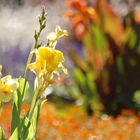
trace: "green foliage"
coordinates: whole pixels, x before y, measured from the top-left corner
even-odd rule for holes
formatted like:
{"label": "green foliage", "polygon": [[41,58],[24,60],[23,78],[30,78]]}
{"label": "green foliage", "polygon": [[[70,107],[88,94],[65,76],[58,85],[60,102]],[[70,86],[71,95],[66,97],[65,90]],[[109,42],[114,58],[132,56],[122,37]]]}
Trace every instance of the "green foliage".
{"label": "green foliage", "polygon": [[[15,129],[18,125],[20,123],[20,119],[21,107],[22,104],[21,104],[23,101],[23,92],[21,91],[23,91],[25,79],[24,79],[20,77],[18,80],[19,82],[19,86],[17,90],[14,94],[14,102],[12,114],[11,129],[11,135],[13,133]],[[26,84],[25,90],[26,92],[29,87],[29,84]]]}
{"label": "green foliage", "polygon": [[14,131],[11,136],[9,140],[13,140],[18,139],[23,140],[25,139],[30,140],[34,140],[36,136],[37,124],[38,119],[41,106],[43,102],[42,101],[38,101],[38,105],[36,106],[33,114],[30,120],[26,117],[24,117],[21,121],[21,123],[19,123]]}
{"label": "green foliage", "polygon": [[[75,83],[77,86],[79,90],[79,94],[81,94],[81,96],[78,96],[78,100],[79,98],[83,100],[83,105],[85,108],[85,109],[90,116],[93,112],[92,111],[92,108],[95,112],[101,110],[102,108],[101,100],[97,90],[96,83],[95,84],[94,79],[92,73],[92,72],[85,73],[79,68],[78,70],[78,68],[74,71],[74,75]],[[90,110],[88,109],[89,107],[90,109]]]}
{"label": "green foliage", "polygon": [[140,90],[136,90],[138,91],[135,91],[133,98],[133,100],[135,104],[136,109],[139,111],[140,109]]}
{"label": "green foliage", "polygon": [[[139,102],[139,94],[135,91],[140,91],[140,80],[139,76],[140,66],[140,28],[139,24],[135,20],[135,11],[129,11],[127,16],[120,18],[113,10],[105,0],[100,0],[95,2],[95,11],[96,15],[88,16],[81,19],[86,21],[82,23],[86,30],[81,38],[81,42],[83,46],[82,49],[85,58],[81,58],[78,53],[70,53],[73,51],[69,51],[71,58],[75,65],[75,71],[73,75],[73,78],[79,90],[79,94],[84,98],[85,102],[89,102],[90,105],[93,111],[96,112],[96,110],[91,104],[98,106],[102,105],[101,110],[115,115],[119,113],[122,108],[130,108],[137,109]],[[77,34],[79,24],[77,23],[73,28]],[[74,9],[79,12],[79,15],[84,15],[83,11],[81,11],[77,8]],[[83,7],[81,6],[79,1],[79,5],[82,8],[85,8],[85,11],[91,9],[87,6]],[[72,19],[73,23],[78,16],[70,17]],[[81,63],[84,63],[85,68]],[[85,22],[89,20],[88,24]],[[73,4],[71,7],[73,8]]]}
{"label": "green foliage", "polygon": [[2,128],[0,126],[0,139],[2,140],[6,140],[4,136],[4,133]]}

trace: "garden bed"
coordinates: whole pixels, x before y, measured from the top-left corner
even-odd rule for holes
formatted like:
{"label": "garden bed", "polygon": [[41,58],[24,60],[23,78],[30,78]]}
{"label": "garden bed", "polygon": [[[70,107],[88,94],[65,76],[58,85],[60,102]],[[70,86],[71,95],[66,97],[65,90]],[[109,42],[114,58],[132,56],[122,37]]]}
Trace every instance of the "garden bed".
{"label": "garden bed", "polygon": [[[103,115],[100,117],[94,116],[94,115],[90,117],[85,114],[80,108],[76,106],[72,106],[67,108],[67,111],[61,110],[63,109],[58,110],[52,103],[45,103],[42,108],[39,120],[37,135],[37,140],[73,140],[83,140],[87,139],[90,140],[129,140],[127,139],[134,140],[139,140],[140,138],[140,118],[133,112],[129,110],[123,110],[121,114],[116,117],[117,118],[110,117],[107,115]],[[0,119],[0,125],[5,128],[6,132],[6,136],[8,137],[10,128],[11,112],[11,105],[8,104],[4,106]],[[22,115],[24,116],[25,112],[27,112],[29,105],[24,103],[22,111]]]}

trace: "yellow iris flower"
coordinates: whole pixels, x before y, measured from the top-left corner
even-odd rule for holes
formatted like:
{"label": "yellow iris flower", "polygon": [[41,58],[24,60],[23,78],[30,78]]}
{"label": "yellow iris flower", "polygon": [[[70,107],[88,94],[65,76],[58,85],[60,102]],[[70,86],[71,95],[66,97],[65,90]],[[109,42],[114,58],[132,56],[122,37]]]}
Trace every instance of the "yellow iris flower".
{"label": "yellow iris flower", "polygon": [[62,30],[60,26],[57,25],[55,29],[55,32],[52,32],[47,35],[47,44],[44,46],[42,46],[32,52],[35,53],[36,57],[36,61],[28,65],[28,68],[33,72],[36,74],[35,87],[36,89],[37,87],[42,90],[42,93],[54,80],[54,74],[58,75],[57,76],[58,79],[59,77],[59,75],[62,70],[65,74],[67,71],[62,64],[64,61],[64,57],[62,52],[58,50],[55,49],[55,45],[56,45],[58,39],[69,34],[68,33],[66,30]]}
{"label": "yellow iris flower", "polygon": [[[17,88],[18,88],[19,84],[17,80],[16,79],[12,79],[11,75],[8,75],[0,79],[0,103],[4,102],[8,102],[11,98],[12,97],[12,93],[14,93]],[[0,64],[0,77],[2,74],[1,73],[2,67]]]}
{"label": "yellow iris flower", "polygon": [[53,79],[53,75],[56,74],[59,76],[59,73],[63,70],[65,73],[65,70],[62,64],[63,61],[64,63],[64,57],[62,52],[53,48],[45,47],[39,47],[35,52],[36,56],[36,60],[35,62],[28,65],[28,68],[36,74],[38,80],[38,84],[42,86],[43,88],[43,90],[50,84]]}

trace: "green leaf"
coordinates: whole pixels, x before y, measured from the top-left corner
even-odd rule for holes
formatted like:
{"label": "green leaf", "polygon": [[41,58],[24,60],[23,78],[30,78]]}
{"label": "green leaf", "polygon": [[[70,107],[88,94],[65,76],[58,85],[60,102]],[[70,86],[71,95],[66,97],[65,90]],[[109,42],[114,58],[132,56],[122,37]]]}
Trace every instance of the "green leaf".
{"label": "green leaf", "polygon": [[31,139],[27,139],[28,135],[30,135],[32,133],[33,136],[33,131],[29,131],[32,130],[29,128],[32,128],[32,125],[30,121],[26,116],[25,119],[23,123],[21,124],[21,128],[19,132],[20,132],[20,140],[26,140],[24,139],[29,140],[33,140]]}
{"label": "green leaf", "polygon": [[80,69],[77,68],[74,73],[74,76],[75,82],[81,94],[83,94],[83,96],[88,96],[89,93],[87,89],[86,80],[86,73],[85,73]]}
{"label": "green leaf", "polygon": [[91,32],[87,32],[84,37],[83,40],[83,46],[87,48],[91,48],[93,45],[93,39],[90,33]]}
{"label": "green leaf", "polygon": [[76,81],[76,83],[77,83],[82,86],[86,85],[85,84],[85,77],[83,73],[80,69],[77,68],[74,73],[74,77]]}
{"label": "green leaf", "polygon": [[25,87],[24,88],[25,79],[21,77],[19,79],[19,85],[20,85],[18,89],[20,93],[22,96],[22,101],[24,99],[23,94],[23,89],[25,88],[25,94],[29,88],[29,86],[28,82],[27,82]]}
{"label": "green leaf", "polygon": [[6,140],[4,136],[4,133],[2,128],[0,126],[0,140]]}
{"label": "green leaf", "polygon": [[118,56],[117,59],[117,66],[118,70],[121,75],[124,75],[125,71],[124,73],[124,69],[123,58],[120,56]]}
{"label": "green leaf", "polygon": [[24,118],[23,118],[22,122],[18,125],[14,131],[9,139],[10,140],[26,140],[24,139],[28,140],[26,139],[27,137],[29,132],[29,128],[31,124],[28,118],[26,117]]}
{"label": "green leaf", "polygon": [[87,73],[87,77],[86,78],[87,82],[87,86],[89,89],[91,93],[93,93],[97,92],[95,80],[93,78],[93,74],[91,73]]}
{"label": "green leaf", "polygon": [[135,46],[137,41],[137,37],[135,31],[131,28],[133,27],[128,27],[130,26],[126,27],[125,33],[124,36],[124,44],[128,44],[131,49],[132,47],[132,50]]}
{"label": "green leaf", "polygon": [[98,51],[103,53],[105,51],[107,44],[106,39],[103,33],[99,27],[97,26],[92,26],[91,29],[91,33],[93,36],[92,43],[95,45],[92,45],[96,47]]}
{"label": "green leaf", "polygon": [[123,37],[124,30],[123,25],[120,18],[113,9],[112,9],[107,1],[108,0],[97,0],[95,4],[96,9],[99,17],[100,26],[105,34],[107,34],[114,40],[117,45],[121,45]]}
{"label": "green leaf", "polygon": [[12,134],[9,140],[26,140],[24,139],[29,140],[35,140],[37,128],[37,124],[39,115],[40,109],[43,103],[44,102],[40,100],[37,102],[37,106],[36,106],[32,116],[30,121],[26,116],[22,121],[16,128]]}
{"label": "green leaf", "polygon": [[[24,86],[25,79],[24,79],[20,77],[18,80],[19,82],[19,87],[15,93],[14,96],[14,103],[12,113],[11,129],[11,135],[13,133],[16,127],[17,127],[20,122],[20,117],[21,107],[23,99],[23,93],[22,93]],[[26,92],[29,87],[29,85],[27,82],[25,89]]]}
{"label": "green leaf", "polygon": [[136,90],[134,94],[133,101],[138,105],[140,105],[140,90]]}
{"label": "green leaf", "polygon": [[37,103],[37,104],[33,113],[33,115],[31,119],[31,125],[30,126],[28,135],[26,139],[29,140],[31,140],[35,138],[36,137],[37,125],[38,120],[40,111],[42,104],[46,101],[41,101],[40,99]]}

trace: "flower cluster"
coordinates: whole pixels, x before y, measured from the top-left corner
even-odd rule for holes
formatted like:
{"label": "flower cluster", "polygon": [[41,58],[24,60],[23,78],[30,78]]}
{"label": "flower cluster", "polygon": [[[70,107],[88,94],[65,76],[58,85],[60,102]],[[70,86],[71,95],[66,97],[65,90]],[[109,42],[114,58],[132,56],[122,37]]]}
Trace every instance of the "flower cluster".
{"label": "flower cluster", "polygon": [[35,87],[40,89],[41,92],[43,92],[50,84],[54,82],[54,74],[55,74],[59,77],[60,72],[63,71],[66,73],[66,69],[64,67],[62,63],[64,62],[64,57],[62,52],[58,50],[55,49],[55,45],[56,45],[58,39],[63,36],[68,34],[67,33],[66,30],[62,30],[59,26],[56,26],[55,32],[52,32],[48,34],[47,39],[47,45],[42,46],[35,50],[34,51],[36,58],[35,62],[32,63],[28,65],[28,68],[36,74],[36,78]]}
{"label": "flower cluster", "polygon": [[11,75],[8,75],[2,78],[1,79],[2,74],[1,70],[2,72],[2,67],[0,64],[0,104],[4,102],[8,102],[11,98],[12,97],[12,93],[14,93],[18,87],[19,85],[18,81],[16,80],[18,79],[13,79]]}
{"label": "flower cluster", "polygon": [[94,8],[90,6],[89,7],[87,1],[83,0],[68,0],[66,4],[74,10],[72,11],[70,11],[65,14],[66,19],[67,17],[71,19],[72,23],[71,24],[71,28],[74,29],[76,37],[79,39],[82,39],[85,33],[88,29],[88,25],[93,22],[94,22],[97,16],[97,14]]}
{"label": "flower cluster", "polygon": [[[60,51],[55,49],[55,45],[56,45],[58,39],[68,34],[66,30],[62,30],[59,26],[56,26],[55,32],[52,32],[48,34],[47,38],[47,42],[45,45],[41,45],[44,43],[39,44],[39,38],[43,29],[46,27],[46,14],[45,9],[42,9],[42,13],[39,17],[39,29],[35,31],[34,38],[35,40],[30,52],[27,62],[26,69],[25,68],[24,78],[20,77],[18,79],[13,79],[11,75],[8,75],[2,78],[1,79],[2,73],[2,67],[0,64],[0,108],[2,104],[2,103],[10,101],[11,97],[12,97],[12,93],[16,92],[15,93],[13,97],[13,106],[11,122],[9,127],[5,130],[0,126],[0,140],[4,140],[7,139],[11,140],[18,139],[36,139],[37,124],[41,107],[44,102],[45,102],[46,98],[41,98],[44,97],[44,92],[48,86],[54,82],[55,77],[59,78],[60,73],[61,71],[66,72],[66,70],[63,65],[64,59],[63,53]],[[21,109],[23,104],[24,98],[26,93],[29,88],[28,79],[29,70],[30,70],[35,73],[36,77],[35,82],[35,88],[34,93],[28,113],[24,113],[24,115],[22,115]],[[36,57],[35,62],[31,62],[33,61],[34,53]]]}

